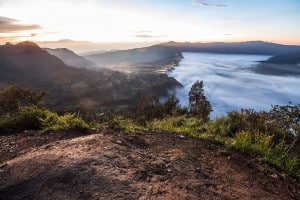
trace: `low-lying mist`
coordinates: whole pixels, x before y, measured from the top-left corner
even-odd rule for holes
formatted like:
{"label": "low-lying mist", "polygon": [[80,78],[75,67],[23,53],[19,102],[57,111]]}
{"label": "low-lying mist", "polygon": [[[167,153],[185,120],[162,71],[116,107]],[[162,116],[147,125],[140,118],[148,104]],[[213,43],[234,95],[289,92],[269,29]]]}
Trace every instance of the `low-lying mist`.
{"label": "low-lying mist", "polygon": [[271,105],[286,105],[290,103],[295,104],[300,104],[300,95],[299,90],[300,80],[300,76],[274,76],[255,73],[252,69],[258,64],[257,61],[267,60],[270,56],[254,55],[234,55],[218,54],[196,53],[183,53],[184,58],[177,67],[173,71],[169,72],[169,76],[174,78],[181,83],[184,87],[176,91],[176,94],[179,99],[182,106],[188,106],[188,93],[193,83],[198,80],[203,80],[205,94],[211,103],[214,111],[212,112],[211,117],[223,115],[232,110],[239,110],[242,108],[250,108],[256,110],[267,110],[271,108]]}

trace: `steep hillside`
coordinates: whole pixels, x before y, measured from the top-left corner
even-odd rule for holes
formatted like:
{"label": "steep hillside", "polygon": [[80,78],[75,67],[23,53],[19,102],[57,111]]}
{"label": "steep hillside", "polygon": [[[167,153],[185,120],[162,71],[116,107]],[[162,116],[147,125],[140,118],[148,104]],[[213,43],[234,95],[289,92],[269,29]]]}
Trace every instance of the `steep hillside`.
{"label": "steep hillside", "polygon": [[0,46],[0,64],[1,70],[0,79],[1,81],[16,82],[36,81],[47,82],[63,82],[67,83],[71,80],[83,75],[85,71],[87,73],[89,71],[80,70],[70,67],[66,65],[58,58],[50,54],[46,51],[42,49],[34,43],[28,42],[23,42],[16,45],[11,45],[9,44]]}
{"label": "steep hillside", "polygon": [[95,64],[91,61],[74,53],[74,52],[68,49],[64,48],[52,49],[48,48],[44,48],[44,50],[45,50],[52,55],[56,56],[58,58],[63,61],[66,65],[75,67],[80,68],[95,69]]}

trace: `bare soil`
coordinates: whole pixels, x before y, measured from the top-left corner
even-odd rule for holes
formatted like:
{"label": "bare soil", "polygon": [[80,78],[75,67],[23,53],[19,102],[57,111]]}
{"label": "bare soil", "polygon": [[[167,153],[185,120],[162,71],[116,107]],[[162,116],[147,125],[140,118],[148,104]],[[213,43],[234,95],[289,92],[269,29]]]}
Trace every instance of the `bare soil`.
{"label": "bare soil", "polygon": [[258,160],[229,149],[220,144],[209,141],[171,133],[152,132],[132,134],[112,132],[108,134],[104,131],[99,133],[87,133],[79,135],[75,133],[54,133],[40,136],[32,132],[2,136],[0,136],[0,199],[36,199],[40,200],[47,199],[68,199],[72,200],[83,199],[192,199],[300,199],[300,185],[282,176],[278,171]]}

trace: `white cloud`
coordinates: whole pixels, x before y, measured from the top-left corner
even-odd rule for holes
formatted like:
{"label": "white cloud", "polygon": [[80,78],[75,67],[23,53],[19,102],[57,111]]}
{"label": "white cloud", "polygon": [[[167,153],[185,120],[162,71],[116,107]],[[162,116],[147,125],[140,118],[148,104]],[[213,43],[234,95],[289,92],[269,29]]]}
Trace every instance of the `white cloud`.
{"label": "white cloud", "polygon": [[197,5],[205,7],[212,7],[223,8],[228,6],[226,4],[218,3],[217,1],[211,0],[193,0],[193,2],[196,6]]}

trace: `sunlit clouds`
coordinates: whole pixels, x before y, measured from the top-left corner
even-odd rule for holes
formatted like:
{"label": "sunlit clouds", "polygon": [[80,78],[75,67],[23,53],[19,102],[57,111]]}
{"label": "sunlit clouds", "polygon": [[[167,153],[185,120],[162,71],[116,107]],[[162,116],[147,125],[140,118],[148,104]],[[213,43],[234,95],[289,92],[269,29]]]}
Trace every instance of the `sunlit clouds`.
{"label": "sunlit clouds", "polygon": [[113,0],[29,0],[0,0],[0,42],[3,43],[8,40],[15,41],[29,40],[41,42],[46,41],[58,41],[64,39],[76,41],[84,41],[112,43],[155,43],[173,40],[182,42],[186,41],[197,42],[230,41],[261,40],[284,43],[300,44],[300,29],[298,25],[300,2],[292,0],[239,1],[233,0],[167,0],[163,1]]}

